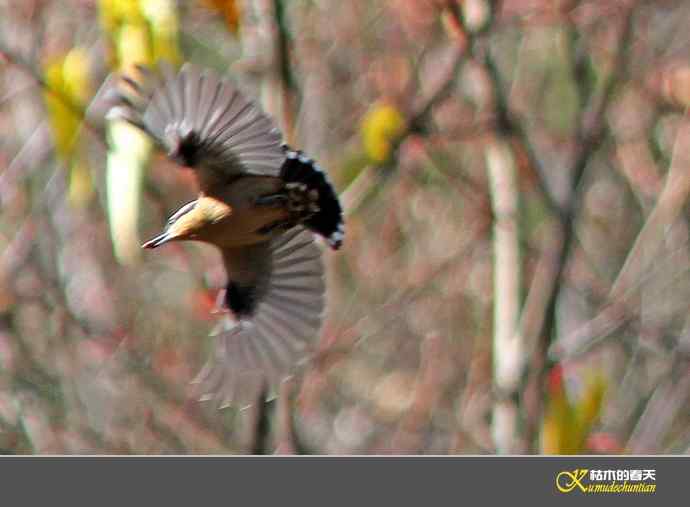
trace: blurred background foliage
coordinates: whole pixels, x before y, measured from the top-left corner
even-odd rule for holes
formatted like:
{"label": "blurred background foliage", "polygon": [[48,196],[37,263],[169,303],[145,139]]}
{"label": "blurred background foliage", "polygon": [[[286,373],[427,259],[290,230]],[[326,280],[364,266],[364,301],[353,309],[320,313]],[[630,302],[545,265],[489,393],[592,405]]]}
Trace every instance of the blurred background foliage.
{"label": "blurred background foliage", "polygon": [[[690,190],[690,38],[690,3],[677,0],[87,0],[0,0],[0,451],[7,453],[220,453],[687,453],[690,449],[690,292],[687,201]],[[348,213],[346,245],[339,253],[325,253],[329,271],[329,310],[314,360],[284,389],[277,401],[241,412],[195,401],[188,385],[209,351],[215,298],[225,279],[216,251],[203,245],[173,245],[143,256],[138,244],[159,231],[167,216],[194,197],[193,178],[156,153],[146,138],[126,125],[104,123],[103,86],[110,74],[160,60],[194,62],[229,74],[277,119],[288,141],[328,167]]]}

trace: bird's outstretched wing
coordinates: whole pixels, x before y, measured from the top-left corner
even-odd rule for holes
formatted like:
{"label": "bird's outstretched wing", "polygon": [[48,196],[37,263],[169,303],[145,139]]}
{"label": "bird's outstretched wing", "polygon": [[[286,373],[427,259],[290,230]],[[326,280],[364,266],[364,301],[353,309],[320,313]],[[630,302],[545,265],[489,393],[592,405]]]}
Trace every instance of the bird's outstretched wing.
{"label": "bird's outstretched wing", "polygon": [[291,375],[309,356],[320,329],[325,300],[324,270],[319,247],[315,244],[313,233],[299,226],[268,242],[242,249],[227,249],[222,252],[229,279],[224,301],[236,318],[225,317],[214,332],[216,336],[215,352],[195,380],[203,400],[213,400],[221,407],[233,405],[242,408],[254,403],[261,387],[275,395],[280,383]]}
{"label": "bird's outstretched wing", "polygon": [[256,104],[247,98],[231,83],[218,77],[215,72],[186,63],[177,73],[168,65],[162,64],[156,69],[136,67],[137,76],[124,76],[114,96],[116,104],[110,111],[107,117],[123,119],[146,132],[178,163],[195,168],[202,192],[212,190],[214,185],[221,184],[244,174],[279,176],[285,156],[281,146],[282,135],[273,122]]}

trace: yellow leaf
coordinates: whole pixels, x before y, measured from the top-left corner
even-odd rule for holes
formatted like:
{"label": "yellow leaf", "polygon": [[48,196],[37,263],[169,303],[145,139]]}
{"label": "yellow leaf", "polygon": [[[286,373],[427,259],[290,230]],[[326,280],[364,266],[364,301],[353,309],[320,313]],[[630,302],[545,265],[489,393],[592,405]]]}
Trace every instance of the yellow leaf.
{"label": "yellow leaf", "polygon": [[46,85],[44,97],[53,139],[57,155],[64,160],[68,160],[72,154],[78,121],[73,110],[64,102],[70,98],[65,96],[65,88],[63,80],[62,67],[63,60],[61,59],[45,65],[44,70]]}
{"label": "yellow leaf", "polygon": [[127,23],[141,23],[143,20],[140,3],[140,0],[99,0],[99,19],[103,30],[111,37],[115,38],[120,26]]}
{"label": "yellow leaf", "polygon": [[76,207],[82,207],[86,205],[93,195],[93,184],[88,166],[80,160],[75,160],[70,170],[69,187],[68,194],[70,203]]}
{"label": "yellow leaf", "polygon": [[587,379],[585,388],[576,406],[576,421],[580,438],[579,446],[583,447],[594,425],[600,417],[602,411],[604,398],[607,388],[607,384],[605,379],[601,374],[595,373],[590,373]]}
{"label": "yellow leaf", "polygon": [[[149,56],[151,51],[148,30],[145,19],[141,11],[140,0],[99,0],[99,15],[100,23],[105,35],[108,64],[112,67],[117,68],[134,60],[139,63],[150,63]],[[134,45],[135,54],[131,59],[127,51],[132,49],[131,40],[133,36],[127,33],[126,27],[137,26],[146,34],[146,40]],[[122,32],[125,28],[125,38],[130,40],[123,42]],[[142,52],[146,55],[143,59]],[[142,39],[139,33],[138,37]]]}
{"label": "yellow leaf", "polygon": [[84,50],[76,48],[63,57],[55,58],[44,66],[44,72],[46,83],[44,98],[57,154],[64,162],[68,162],[73,157],[83,117],[80,110],[88,99],[90,91],[88,76],[88,59]]}
{"label": "yellow leaf", "polygon": [[152,52],[149,40],[149,34],[148,29],[145,24],[139,24],[131,23],[122,26],[117,40],[117,53],[121,68],[127,69],[135,64],[150,64],[152,61]]}
{"label": "yellow leaf", "polygon": [[376,104],[364,117],[361,124],[361,133],[365,152],[370,159],[376,163],[383,163],[387,161],[391,155],[394,143],[403,132],[405,127],[405,121],[402,115],[396,108],[391,105],[385,104]]}
{"label": "yellow leaf", "polygon": [[152,52],[154,60],[165,60],[172,63],[179,63],[181,59],[179,48],[178,36],[179,32],[179,22],[175,5],[171,0],[140,0],[142,11],[150,25],[152,38]]}
{"label": "yellow leaf", "polygon": [[586,385],[576,404],[570,400],[564,386],[562,368],[556,365],[549,376],[546,403],[542,431],[542,452],[546,454],[575,454],[585,451],[586,441],[601,413],[606,386],[603,376],[596,374],[589,375]]}
{"label": "yellow leaf", "polygon": [[116,31],[119,21],[117,11],[117,7],[118,3],[117,0],[99,0],[99,21],[102,29],[106,34],[111,35]]}
{"label": "yellow leaf", "polygon": [[548,377],[547,396],[541,435],[541,445],[543,454],[571,454],[575,452],[570,443],[573,429],[573,409],[568,399],[564,384],[562,367],[558,365],[553,368]]}
{"label": "yellow leaf", "polygon": [[82,108],[88,102],[91,92],[89,77],[89,62],[88,53],[82,48],[76,47],[62,57],[55,58],[43,67],[47,86],[44,96],[52,135],[54,142],[56,154],[69,171],[69,200],[74,205],[86,204],[92,193],[91,181],[85,158],[81,152],[80,135],[83,121]]}
{"label": "yellow leaf", "polygon": [[83,48],[79,47],[75,47],[66,54],[62,67],[63,80],[66,94],[78,105],[82,106],[88,101],[91,91],[89,76],[89,57],[87,51]]}

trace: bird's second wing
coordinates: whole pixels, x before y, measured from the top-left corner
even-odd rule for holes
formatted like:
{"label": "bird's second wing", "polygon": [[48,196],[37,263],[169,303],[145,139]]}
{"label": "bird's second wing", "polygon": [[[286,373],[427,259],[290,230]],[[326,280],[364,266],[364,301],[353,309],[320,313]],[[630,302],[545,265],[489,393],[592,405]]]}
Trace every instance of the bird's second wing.
{"label": "bird's second wing", "polygon": [[222,251],[229,279],[224,301],[235,316],[234,320],[226,316],[215,331],[215,352],[195,380],[203,399],[215,400],[220,407],[233,405],[242,408],[255,402],[259,389],[264,388],[275,394],[280,383],[293,374],[309,356],[320,331],[325,295],[324,271],[320,251],[311,232],[299,226],[268,242],[244,249],[229,249]]}
{"label": "bird's second wing", "polygon": [[137,77],[123,77],[121,85],[116,93],[116,104],[109,112],[109,117],[123,119],[145,131],[178,163],[196,168],[202,190],[207,190],[209,186],[223,182],[243,174],[278,176],[285,157],[281,145],[282,135],[268,116],[253,102],[246,97],[233,85],[208,68],[203,70],[186,62],[178,73],[163,63],[155,70],[137,66]]}

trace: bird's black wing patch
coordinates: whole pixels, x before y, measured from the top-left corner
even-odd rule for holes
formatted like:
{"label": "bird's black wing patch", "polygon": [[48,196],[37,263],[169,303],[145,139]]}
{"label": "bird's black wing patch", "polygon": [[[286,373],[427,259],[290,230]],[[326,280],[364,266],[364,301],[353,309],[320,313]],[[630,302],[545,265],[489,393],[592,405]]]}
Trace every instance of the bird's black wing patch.
{"label": "bird's black wing patch", "polygon": [[225,295],[225,305],[239,318],[244,318],[249,317],[253,314],[257,304],[257,287],[252,285],[244,286],[233,281],[229,281],[226,288]]}

